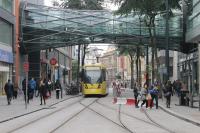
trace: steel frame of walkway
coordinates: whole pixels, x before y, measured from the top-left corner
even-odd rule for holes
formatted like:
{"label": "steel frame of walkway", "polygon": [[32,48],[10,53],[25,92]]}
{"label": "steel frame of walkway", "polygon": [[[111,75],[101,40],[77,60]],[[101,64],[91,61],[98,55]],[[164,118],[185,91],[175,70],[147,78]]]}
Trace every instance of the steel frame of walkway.
{"label": "steel frame of walkway", "polygon": [[[36,5],[28,3],[21,3],[21,14],[20,18],[21,22],[21,30],[20,34],[21,38],[21,45],[23,49],[27,52],[32,52],[52,48],[62,47],[80,44],[97,43],[110,43],[124,45],[140,45],[149,44],[149,36],[148,29],[142,21],[141,24],[141,28],[139,17],[133,13],[125,16],[114,15],[114,13],[110,11],[106,10],[80,10],[62,9],[51,7]],[[174,50],[178,50],[182,41],[182,15],[177,13],[169,21],[170,26],[169,29],[169,49]],[[157,47],[161,49],[165,49],[165,20],[161,15],[156,18],[156,37]],[[139,42],[142,40],[142,43]]]}

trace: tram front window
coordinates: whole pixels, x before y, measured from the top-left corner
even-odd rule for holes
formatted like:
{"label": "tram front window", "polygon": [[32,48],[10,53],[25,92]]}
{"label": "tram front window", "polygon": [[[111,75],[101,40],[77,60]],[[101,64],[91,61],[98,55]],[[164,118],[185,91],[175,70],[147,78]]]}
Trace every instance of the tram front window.
{"label": "tram front window", "polygon": [[98,69],[92,70],[88,70],[86,69],[84,73],[84,82],[87,83],[92,84],[99,83],[103,82],[101,80],[101,69],[100,68]]}

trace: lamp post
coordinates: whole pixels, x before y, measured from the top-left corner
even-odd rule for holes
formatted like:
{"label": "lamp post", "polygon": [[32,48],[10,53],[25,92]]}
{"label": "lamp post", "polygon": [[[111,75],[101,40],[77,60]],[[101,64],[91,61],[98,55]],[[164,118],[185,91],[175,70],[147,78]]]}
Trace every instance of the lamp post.
{"label": "lamp post", "polygon": [[146,45],[146,76],[145,74],[146,78],[146,83],[148,87],[149,85],[149,62],[148,49],[148,44],[144,44],[145,47]]}
{"label": "lamp post", "polygon": [[166,38],[166,45],[165,56],[165,60],[166,64],[165,62],[166,66],[166,81],[170,80],[169,79],[169,1],[167,0],[165,0],[166,12],[166,28],[165,32]]}

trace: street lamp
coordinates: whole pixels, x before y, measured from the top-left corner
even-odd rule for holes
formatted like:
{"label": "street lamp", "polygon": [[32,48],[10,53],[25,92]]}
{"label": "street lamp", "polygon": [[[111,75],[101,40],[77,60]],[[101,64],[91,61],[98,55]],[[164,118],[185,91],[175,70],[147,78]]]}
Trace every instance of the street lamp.
{"label": "street lamp", "polygon": [[165,62],[166,65],[166,71],[167,69],[166,74],[166,81],[170,80],[169,79],[169,1],[167,0],[165,0],[166,12],[166,28],[165,32],[166,38],[166,46],[165,55],[166,59],[165,57],[166,61],[165,59],[166,63]]}
{"label": "street lamp", "polygon": [[146,76],[145,74],[146,78],[146,83],[148,87],[149,85],[149,67],[148,69],[149,65],[149,61],[148,48],[148,44],[144,44],[145,47],[146,45]]}

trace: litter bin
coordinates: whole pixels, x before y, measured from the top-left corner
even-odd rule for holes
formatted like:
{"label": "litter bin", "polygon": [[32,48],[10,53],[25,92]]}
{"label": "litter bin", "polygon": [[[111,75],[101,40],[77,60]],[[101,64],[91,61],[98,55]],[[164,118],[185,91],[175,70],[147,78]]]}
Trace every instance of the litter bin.
{"label": "litter bin", "polygon": [[189,91],[185,90],[181,90],[180,93],[179,101],[180,105],[189,106],[189,98],[188,97]]}

